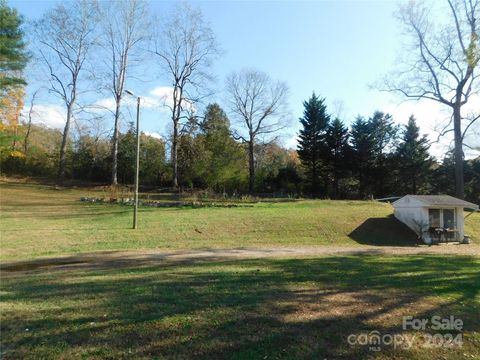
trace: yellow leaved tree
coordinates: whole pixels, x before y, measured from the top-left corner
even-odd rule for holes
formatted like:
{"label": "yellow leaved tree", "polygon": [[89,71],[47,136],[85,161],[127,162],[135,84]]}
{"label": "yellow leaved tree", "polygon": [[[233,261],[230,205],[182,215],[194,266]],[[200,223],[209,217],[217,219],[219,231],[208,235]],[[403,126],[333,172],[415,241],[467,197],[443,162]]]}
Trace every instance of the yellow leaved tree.
{"label": "yellow leaved tree", "polygon": [[16,150],[18,138],[18,129],[20,117],[24,104],[25,90],[23,86],[14,86],[6,89],[0,93],[0,150],[2,154],[2,158],[5,156],[9,156],[13,155],[17,157],[21,155],[22,153]]}

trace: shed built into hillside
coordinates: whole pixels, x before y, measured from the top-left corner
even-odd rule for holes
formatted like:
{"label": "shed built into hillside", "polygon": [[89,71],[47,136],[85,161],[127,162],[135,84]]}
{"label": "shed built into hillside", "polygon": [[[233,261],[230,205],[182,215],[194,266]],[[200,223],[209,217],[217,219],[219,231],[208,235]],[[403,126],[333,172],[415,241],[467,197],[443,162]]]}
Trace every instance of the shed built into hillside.
{"label": "shed built into hillside", "polygon": [[447,195],[406,195],[393,203],[395,217],[417,233],[417,234],[424,242],[428,244],[444,242],[463,241],[464,237],[464,209],[478,210],[479,206],[475,204]]}

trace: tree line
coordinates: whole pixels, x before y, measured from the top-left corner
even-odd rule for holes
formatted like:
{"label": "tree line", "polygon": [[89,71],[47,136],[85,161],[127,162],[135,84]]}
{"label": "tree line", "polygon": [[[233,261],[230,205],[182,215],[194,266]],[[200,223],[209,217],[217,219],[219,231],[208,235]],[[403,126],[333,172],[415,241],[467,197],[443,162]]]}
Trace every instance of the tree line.
{"label": "tree line", "polygon": [[[256,144],[253,149],[255,170],[254,191],[257,195],[349,199],[381,198],[406,194],[455,194],[453,153],[449,153],[440,163],[429,154],[430,144],[425,135],[421,135],[413,115],[405,126],[396,125],[391,116],[378,111],[368,117],[357,117],[349,128],[337,117],[329,116],[324,100],[313,94],[304,104],[298,149],[286,149],[275,141]],[[249,144],[236,139],[227,115],[219,104],[208,104],[201,121],[181,129],[178,139],[178,187],[185,190],[206,190],[230,196],[252,193],[249,169]],[[37,125],[32,125],[27,153],[15,153],[3,158],[2,173],[54,178],[56,173],[61,132]],[[65,167],[68,178],[97,183],[109,183],[111,179],[112,158],[110,139],[85,135],[68,142]],[[172,164],[167,155],[168,141],[141,133],[140,180],[143,190],[172,188]],[[125,133],[119,132],[118,173],[118,184],[133,184],[136,149],[136,129],[132,125]],[[466,184],[466,198],[474,202],[480,202],[480,158],[464,161]],[[17,146],[22,147],[28,130],[27,125],[20,125],[16,137]]]}
{"label": "tree line", "polygon": [[[405,88],[405,83],[387,83],[389,90],[403,93],[406,97],[431,98],[453,108],[454,114],[444,132],[454,131],[456,144],[440,165],[430,156],[427,138],[421,136],[413,116],[405,128],[397,126],[390,115],[378,111],[367,118],[358,116],[348,129],[344,122],[328,113],[324,100],[314,94],[305,102],[297,151],[284,148],[275,141],[276,135],[287,126],[289,89],[285,82],[275,80],[262,71],[250,68],[231,72],[225,79],[225,110],[218,104],[210,104],[200,112],[212,94],[212,66],[223,52],[213,31],[199,9],[184,3],[175,5],[167,20],[160,22],[152,14],[148,2],[140,0],[112,1],[79,0],[58,3],[26,28],[30,44],[26,46],[22,17],[4,0],[0,0],[2,53],[0,82],[1,122],[0,137],[2,172],[15,172],[56,177],[57,181],[72,178],[116,184],[131,182],[135,128],[122,126],[126,84],[134,78],[142,78],[140,63],[148,62],[150,72],[159,73],[172,91],[163,105],[169,111],[172,129],[165,140],[142,134],[141,180],[144,185],[198,188],[227,192],[273,193],[336,198],[355,198],[382,197],[407,193],[447,192],[472,199],[479,196],[477,160],[464,161],[462,148],[467,131],[479,117],[475,112],[462,119],[461,109],[476,90],[479,39],[475,22],[471,27],[456,26],[457,37],[449,40],[461,49],[439,64],[435,39],[431,38],[426,27],[426,16],[416,4],[410,4],[401,11],[403,24],[413,31],[412,39],[420,38],[420,58],[412,69],[424,75],[417,85]],[[25,77],[25,67],[30,60],[38,71],[35,83],[39,83],[62,103],[65,111],[65,125],[61,133],[32,123],[39,88],[33,92],[29,104],[24,104],[26,79],[34,77],[30,72]],[[478,2],[447,1],[453,16],[467,16],[463,24],[471,24],[478,9]],[[113,106],[99,114],[100,103],[91,103],[92,93],[112,100]],[[109,119],[112,131],[109,135],[94,133],[100,117]],[[454,92],[444,89],[441,75],[452,76],[460,82]],[[455,192],[451,191],[451,179],[445,178],[454,164]],[[83,119],[89,124],[86,130],[79,125]],[[445,93],[454,96],[448,103]],[[435,88],[427,90],[424,83]],[[425,90],[418,96],[414,91]],[[454,63],[454,70],[447,68]]]}
{"label": "tree line", "polygon": [[[358,116],[349,129],[339,117],[332,117],[327,111],[325,100],[320,98],[314,93],[309,100],[304,102],[304,113],[300,121],[303,127],[300,131],[298,152],[304,171],[305,190],[315,197],[344,198],[378,198],[410,194],[455,193],[454,178],[451,174],[453,169],[452,153],[447,154],[443,162],[439,164],[429,153],[430,143],[425,134],[421,135],[415,118],[412,114],[405,126],[396,125],[391,115],[377,111],[369,117]],[[478,202],[480,187],[479,158],[464,163],[467,170],[466,192],[467,198]]]}

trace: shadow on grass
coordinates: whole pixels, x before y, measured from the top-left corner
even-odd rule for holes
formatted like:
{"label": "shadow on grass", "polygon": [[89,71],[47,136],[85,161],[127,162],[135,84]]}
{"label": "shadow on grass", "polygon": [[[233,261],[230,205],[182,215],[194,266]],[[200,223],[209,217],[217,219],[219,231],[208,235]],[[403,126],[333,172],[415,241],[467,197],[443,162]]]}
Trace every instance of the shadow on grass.
{"label": "shadow on grass", "polygon": [[[51,272],[17,273],[3,276],[1,299],[3,304],[1,328],[4,358],[44,357],[79,358],[216,358],[242,359],[311,358],[362,359],[373,355],[366,347],[351,347],[347,342],[348,335],[376,330],[384,334],[401,332],[401,317],[408,315],[424,318],[434,315],[454,315],[463,319],[467,331],[480,331],[480,286],[479,259],[472,257],[425,256],[394,257],[353,256],[309,259],[264,259],[260,260],[165,262],[153,266],[151,262],[139,262],[134,266],[100,269],[68,269]],[[387,348],[381,352],[385,357],[410,358],[410,354]],[[459,359],[476,344],[467,344],[457,351]],[[438,358],[445,353],[437,349],[421,358]],[[425,300],[427,296],[442,299],[437,303]],[[447,353],[452,360],[457,352]]]}
{"label": "shadow on grass", "polygon": [[375,218],[370,218],[366,220],[348,235],[352,239],[360,244],[382,246],[414,246],[420,244],[416,234],[404,224],[391,215],[387,217]]}

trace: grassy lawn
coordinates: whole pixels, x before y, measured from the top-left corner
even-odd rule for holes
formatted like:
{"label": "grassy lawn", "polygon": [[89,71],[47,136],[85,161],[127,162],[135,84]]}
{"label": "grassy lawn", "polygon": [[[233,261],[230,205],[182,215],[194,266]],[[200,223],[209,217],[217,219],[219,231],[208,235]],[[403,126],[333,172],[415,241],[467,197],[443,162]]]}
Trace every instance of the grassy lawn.
{"label": "grassy lawn", "polygon": [[[203,261],[172,263],[136,263],[113,266],[83,267],[79,265],[32,272],[4,272],[1,287],[2,313],[1,321],[3,358],[89,358],[151,358],[308,359],[361,359],[371,356],[381,359],[462,359],[477,358],[480,353],[480,259],[475,257],[423,256],[356,256],[301,259],[267,259],[224,261]],[[463,320],[463,347],[441,348],[427,348],[421,332],[402,331],[402,315],[428,319],[434,315],[447,317],[453,315]],[[417,337],[411,350],[382,346],[382,351],[372,352],[365,346],[350,346],[347,341],[349,334],[368,333],[375,330],[383,334],[402,334]]]}
{"label": "grassy lawn", "polygon": [[[286,258],[237,259],[220,256],[214,259],[137,257],[109,260],[101,253],[94,262],[59,263],[35,267],[2,266],[0,288],[0,358],[116,359],[120,358],[171,359],[313,359],[476,359],[480,357],[480,257],[441,255],[371,255]],[[101,191],[93,189],[57,189],[47,186],[8,181],[1,183],[0,259],[5,262],[99,251],[154,249],[172,250],[256,247],[341,246],[361,248],[366,245],[389,246],[412,246],[415,240],[411,232],[391,217],[391,205],[372,202],[350,201],[294,201],[257,203],[249,207],[215,208],[140,208],[140,230],[130,231],[132,208],[127,206],[79,202],[81,196],[102,196]],[[438,330],[415,331],[402,329],[402,316],[430,319],[434,315],[444,317],[452,315],[463,320],[463,346],[436,347],[426,341],[425,333],[436,334]],[[378,352],[361,345],[348,345],[348,336],[372,333],[415,337],[412,348],[406,349],[383,344]],[[478,247],[480,240],[480,214],[472,214],[465,225]],[[442,334],[459,332],[444,330]]]}
{"label": "grassy lawn", "polygon": [[[392,208],[389,204],[361,201],[308,201],[257,203],[253,207],[217,208],[141,208],[139,215],[139,230],[131,231],[132,206],[86,203],[78,201],[83,196],[102,196],[101,192],[90,189],[70,189],[56,190],[52,187],[3,181],[1,185],[1,260],[13,260],[94,251],[140,249],[189,249],[286,246],[314,246],[413,245],[416,237],[404,226],[391,217]],[[480,214],[474,214],[467,219],[466,232],[471,235],[476,243],[480,242]]]}

